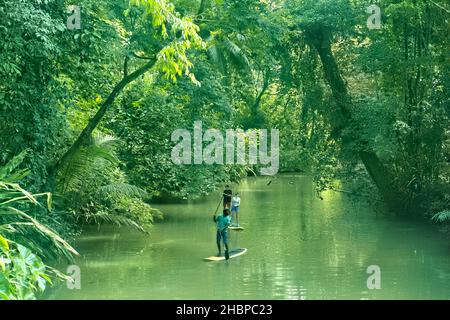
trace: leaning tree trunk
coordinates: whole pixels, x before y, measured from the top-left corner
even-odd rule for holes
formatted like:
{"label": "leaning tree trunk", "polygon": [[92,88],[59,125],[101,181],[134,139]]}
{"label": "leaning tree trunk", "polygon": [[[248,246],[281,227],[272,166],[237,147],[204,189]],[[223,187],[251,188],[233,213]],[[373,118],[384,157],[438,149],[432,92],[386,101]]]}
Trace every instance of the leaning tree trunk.
{"label": "leaning tree trunk", "polygon": [[[109,95],[96,114],[90,120],[79,136],[67,151],[53,165],[48,168],[49,182],[52,188],[57,174],[57,173],[72,157],[80,148],[88,142],[88,140],[92,133],[99,124],[108,110],[112,105],[117,97],[127,85],[135,80],[144,74],[154,66],[157,60],[156,57],[148,58],[140,57],[134,54],[135,58],[150,60],[147,63],[130,74],[128,74],[128,67],[129,57],[125,57],[124,70],[124,76],[120,82],[116,84],[112,91]],[[199,16],[206,10],[206,0],[202,0],[198,12],[197,16]]]}
{"label": "leaning tree trunk", "polygon": [[[81,147],[87,143],[92,133],[99,124],[108,110],[112,105],[117,97],[127,85],[135,80],[149,70],[155,63],[156,59],[152,59],[141,67],[130,74],[124,73],[124,77],[122,79],[113,89],[107,98],[102,104],[100,108],[94,116],[89,121],[87,125],[83,130],[75,141],[71,146],[54,165],[49,168],[49,179],[54,180],[59,169],[63,167]],[[51,182],[53,185],[54,181]]]}
{"label": "leaning tree trunk", "polygon": [[[351,106],[352,102],[345,82],[342,76],[331,48],[331,34],[325,28],[316,28],[318,29],[305,31],[306,38],[308,43],[317,50],[322,63],[325,78],[331,89],[336,106],[336,110],[332,110],[337,119],[331,123],[334,135],[338,135],[341,131],[349,125],[352,119]],[[392,175],[366,141],[362,140],[361,137],[355,136],[354,138],[359,140],[364,147],[359,152],[359,156],[367,171],[389,208],[397,213],[401,209],[400,204],[402,203],[400,193],[395,186],[394,180]]]}

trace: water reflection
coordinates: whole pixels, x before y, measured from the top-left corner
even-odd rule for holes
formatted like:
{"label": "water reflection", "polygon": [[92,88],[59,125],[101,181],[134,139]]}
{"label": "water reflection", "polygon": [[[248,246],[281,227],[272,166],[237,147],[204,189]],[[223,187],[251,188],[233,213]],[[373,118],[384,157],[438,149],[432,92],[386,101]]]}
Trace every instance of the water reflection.
{"label": "water reflection", "polygon": [[[273,180],[268,187],[266,178],[249,178],[238,187],[242,200],[240,219],[246,231],[231,233],[232,247],[248,247],[248,254],[227,262],[205,263],[201,259],[215,253],[215,227],[211,219],[219,198],[215,195],[189,204],[157,205],[167,213],[166,220],[155,226],[149,237],[128,229],[105,228],[88,230],[78,241],[77,246],[82,256],[77,262],[82,271],[82,290],[69,290],[62,286],[51,291],[45,297],[56,299],[319,299],[408,299],[427,298],[450,299],[450,256],[447,244],[433,228],[413,222],[398,221],[376,216],[374,211],[363,203],[356,203],[340,193],[326,192],[321,200],[314,196],[313,185],[307,176],[285,175]],[[370,265],[379,265],[382,272],[382,290],[368,290],[366,268]]]}

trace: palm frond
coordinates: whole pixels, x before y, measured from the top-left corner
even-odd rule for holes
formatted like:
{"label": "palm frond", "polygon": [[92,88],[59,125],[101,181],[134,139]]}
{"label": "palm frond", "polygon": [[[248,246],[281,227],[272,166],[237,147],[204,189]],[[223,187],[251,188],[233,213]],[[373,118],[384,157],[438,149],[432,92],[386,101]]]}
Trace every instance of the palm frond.
{"label": "palm frond", "polygon": [[226,59],[223,53],[220,49],[216,44],[212,44],[209,48],[207,52],[208,56],[213,63],[217,66],[222,73],[226,73],[227,68],[227,64]]}
{"label": "palm frond", "polygon": [[136,186],[126,183],[126,177],[118,170],[116,149],[116,139],[110,136],[99,134],[90,138],[90,143],[77,152],[69,162],[59,178],[59,184],[63,186],[58,188],[61,196],[67,200],[76,220],[97,224],[108,223],[120,226],[129,226],[145,233],[145,227],[150,226],[153,221],[153,214],[158,217],[162,214],[158,211],[154,210],[144,202],[148,195],[146,191]]}
{"label": "palm frond", "polygon": [[[43,237],[51,241],[54,247],[56,248],[69,259],[71,258],[71,255],[78,255],[78,252],[63,239],[54,231],[50,228],[45,226],[35,219],[24,212],[12,207],[7,208],[16,214],[26,222],[19,222],[10,224],[13,226],[25,226],[32,227],[33,230],[37,232]],[[16,228],[15,231],[20,230]]]}
{"label": "palm frond", "polygon": [[64,240],[54,231],[37,220],[37,218],[31,216],[24,211],[29,205],[42,206],[37,198],[45,197],[47,201],[47,208],[50,212],[52,204],[52,197],[50,193],[43,193],[33,194],[22,188],[19,184],[12,181],[23,175],[25,171],[21,170],[15,173],[13,171],[19,166],[21,161],[25,158],[27,152],[22,152],[7,164],[7,168],[3,167],[0,170],[4,180],[0,180],[0,223],[1,221],[0,230],[2,234],[7,235],[10,241],[33,247],[34,251],[44,255],[51,252],[57,252],[65,256],[70,259],[72,255],[79,254]]}
{"label": "palm frond", "polygon": [[[2,181],[6,181],[10,182],[13,181],[11,174],[23,161],[27,154],[28,150],[25,150],[21,152],[21,153],[14,157],[6,164],[2,167],[0,167],[0,180]],[[23,175],[26,170],[22,170],[20,174],[16,173],[17,177]],[[8,180],[5,179],[8,177]]]}
{"label": "palm frond", "polygon": [[81,190],[85,185],[88,177],[96,172],[100,172],[97,169],[101,168],[109,164],[114,166],[119,161],[115,152],[115,147],[117,140],[111,136],[100,134],[98,134],[91,138],[90,143],[82,148],[75,154],[72,157],[63,170],[59,178],[60,180],[60,192],[64,193],[75,190]]}
{"label": "palm frond", "polygon": [[29,169],[23,169],[21,170],[16,170],[16,172],[12,173],[8,176],[3,179],[4,182],[11,182],[11,183],[20,181],[21,180],[27,176],[29,175],[30,171]]}
{"label": "palm frond", "polygon": [[248,69],[250,68],[250,62],[244,51],[236,44],[227,37],[224,37],[224,47],[227,52],[227,53],[230,58],[238,67]]}
{"label": "palm frond", "polygon": [[96,198],[117,197],[126,196],[134,198],[144,198],[148,197],[148,193],[144,190],[136,186],[125,183],[114,183],[116,184],[111,184],[100,187],[97,191],[95,196]]}
{"label": "palm frond", "polygon": [[228,69],[232,67],[240,71],[244,71],[248,72],[251,68],[250,60],[248,58],[243,49],[242,49],[234,42],[225,36],[219,35],[211,35],[207,40],[209,47],[207,53],[209,58],[219,69],[222,73],[226,73]]}
{"label": "palm frond", "polygon": [[450,221],[450,210],[445,210],[440,212],[439,212],[435,214],[432,218],[433,221],[437,222],[441,222]]}
{"label": "palm frond", "polygon": [[117,140],[114,136],[97,133],[99,134],[94,135],[92,139],[92,143],[88,146],[89,151],[92,153],[94,158],[101,158],[112,163],[117,163],[118,161],[115,151]]}

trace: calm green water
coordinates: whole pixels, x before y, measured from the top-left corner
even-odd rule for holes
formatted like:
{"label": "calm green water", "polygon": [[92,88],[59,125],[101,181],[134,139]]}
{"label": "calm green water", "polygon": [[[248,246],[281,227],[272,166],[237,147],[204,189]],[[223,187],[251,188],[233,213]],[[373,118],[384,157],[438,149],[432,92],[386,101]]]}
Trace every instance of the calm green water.
{"label": "calm green water", "polygon": [[[55,299],[450,299],[450,244],[434,229],[416,222],[400,221],[378,215],[363,203],[355,203],[343,194],[330,192],[324,194],[324,201],[315,197],[309,177],[284,175],[279,177],[267,186],[268,178],[249,178],[236,189],[242,194],[241,223],[246,229],[242,232],[230,231],[232,246],[249,248],[246,255],[224,262],[203,262],[203,258],[216,253],[215,232],[212,215],[217,205],[219,196],[215,195],[189,204],[157,205],[166,213],[165,220],[154,227],[150,237],[131,230],[108,228],[87,230],[75,245],[82,256],[75,262],[81,269],[81,290],[70,290],[62,285],[49,291],[46,298]],[[381,290],[368,290],[367,283],[366,267],[377,264],[381,269]]]}

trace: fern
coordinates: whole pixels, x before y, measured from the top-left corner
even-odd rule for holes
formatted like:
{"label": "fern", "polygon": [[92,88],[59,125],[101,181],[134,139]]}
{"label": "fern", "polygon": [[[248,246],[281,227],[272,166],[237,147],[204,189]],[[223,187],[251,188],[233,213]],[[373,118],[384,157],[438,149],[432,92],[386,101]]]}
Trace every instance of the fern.
{"label": "fern", "polygon": [[117,197],[126,196],[136,198],[140,198],[142,199],[148,197],[148,193],[144,190],[136,186],[125,183],[115,183],[100,187],[97,191],[95,195],[96,199],[100,199],[108,197]]}
{"label": "fern", "polygon": [[222,73],[226,73],[227,69],[227,66],[226,59],[223,53],[219,48],[217,45],[212,45],[208,50],[208,55],[212,62],[219,68]]}
{"label": "fern", "polygon": [[[43,207],[37,198],[45,197],[48,211],[52,210],[52,197],[50,193],[45,193],[33,194],[27,191],[20,186],[15,179],[24,175],[24,171],[22,169],[19,174],[13,172],[21,163],[26,155],[26,150],[14,158],[4,167],[0,168],[1,175],[3,180],[0,180],[0,232],[11,239],[7,239],[13,243],[19,242],[31,248],[35,251],[42,255],[47,255],[52,251],[65,256],[69,259],[74,255],[79,254],[72,247],[53,230],[39,222],[37,218],[33,217],[26,213],[24,209],[31,205]],[[51,246],[47,245],[51,242]]]}
{"label": "fern", "polygon": [[106,163],[115,166],[119,161],[115,152],[115,147],[117,140],[111,136],[101,134],[97,134],[91,139],[90,143],[82,148],[76,153],[75,153],[62,171],[63,173],[59,178],[60,191],[64,193],[75,190],[81,190],[85,187],[86,179],[94,174],[94,168],[104,167]]}
{"label": "fern", "polygon": [[129,226],[145,233],[145,228],[150,226],[153,222],[153,216],[159,217],[161,213],[142,201],[149,197],[146,191],[136,186],[126,183],[127,179],[118,167],[118,158],[116,154],[116,147],[117,141],[114,137],[101,134],[97,134],[90,142],[78,151],[67,164],[59,177],[57,189],[62,197],[68,202],[69,211],[74,214],[68,215],[78,221],[83,220],[84,222],[97,224],[108,223],[120,226]]}
{"label": "fern", "polygon": [[435,214],[432,218],[433,221],[437,222],[441,222],[450,221],[450,210],[445,210],[440,212],[439,212]]}
{"label": "fern", "polygon": [[224,37],[224,47],[226,50],[230,58],[238,67],[247,69],[251,66],[249,60],[242,49],[236,44],[226,37]]}
{"label": "fern", "polygon": [[247,71],[247,72],[251,70],[251,65],[249,60],[243,49],[240,48],[237,44],[232,41],[227,37],[223,36],[212,36],[208,38],[209,44],[208,55],[212,62],[219,68],[221,72],[226,73],[229,67],[233,67],[237,70],[243,71]]}
{"label": "fern", "polygon": [[8,181],[10,182],[19,180],[20,176],[24,177],[24,173],[28,171],[29,170],[24,170],[20,171],[20,174],[16,172],[16,176],[15,177],[11,176],[11,173],[22,163],[28,152],[28,150],[24,150],[19,154],[9,161],[7,164],[0,168],[0,181]]}

